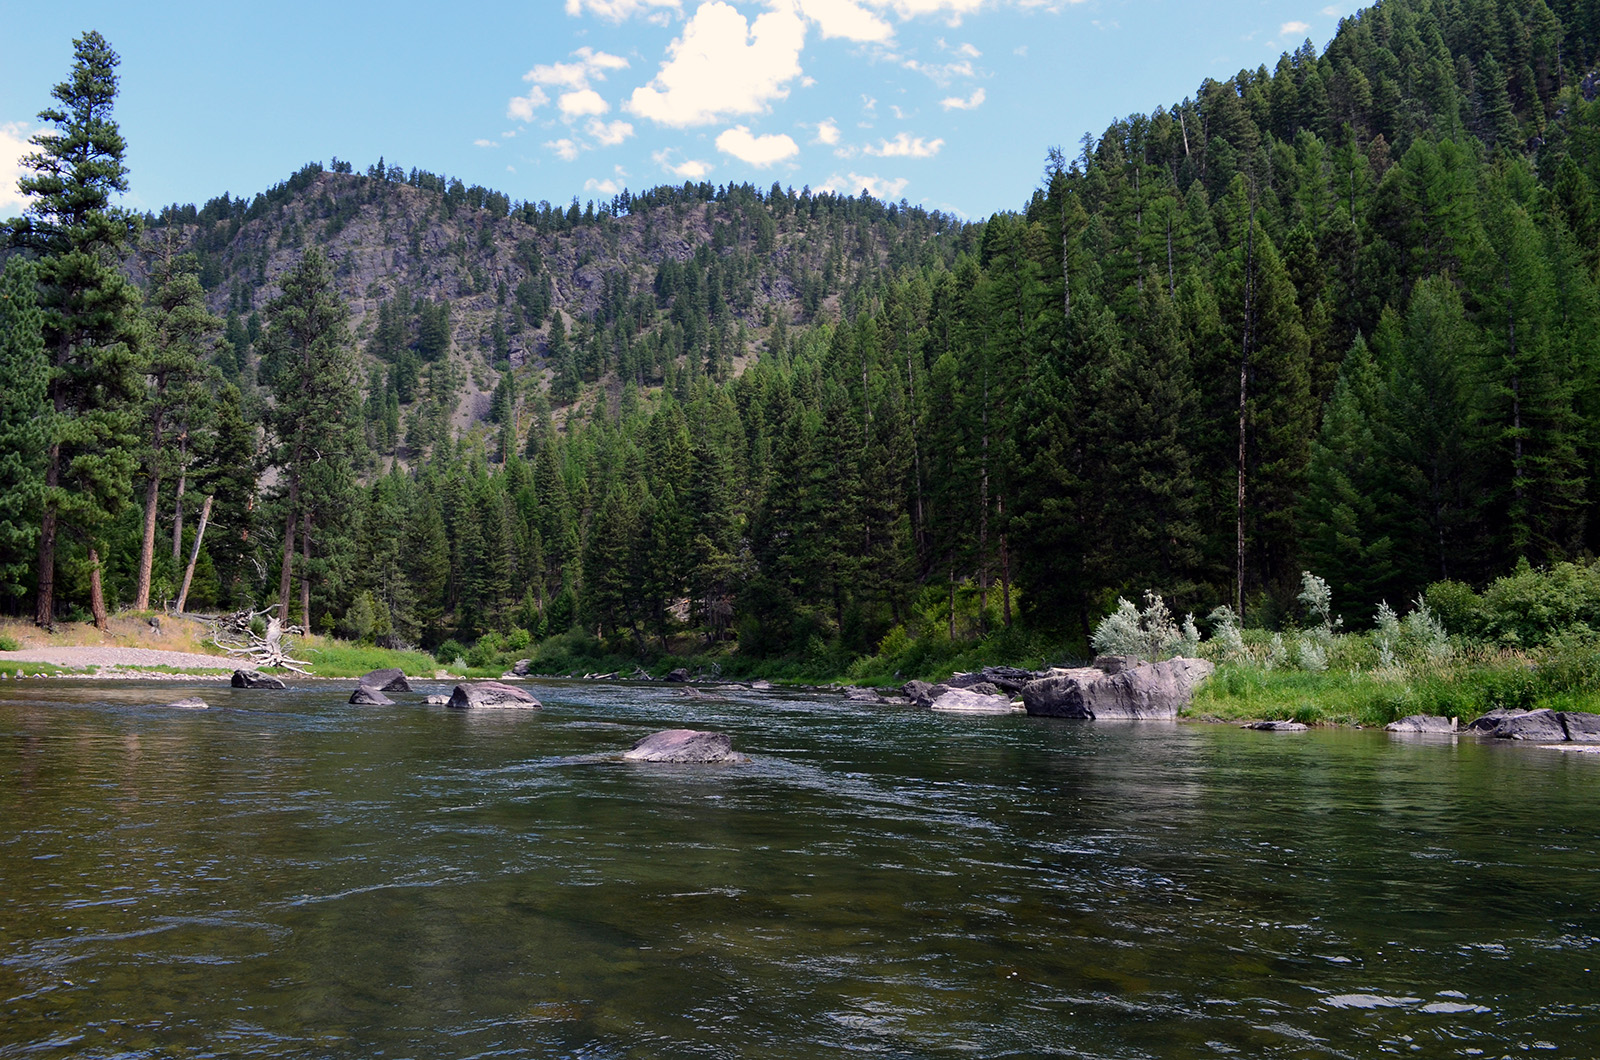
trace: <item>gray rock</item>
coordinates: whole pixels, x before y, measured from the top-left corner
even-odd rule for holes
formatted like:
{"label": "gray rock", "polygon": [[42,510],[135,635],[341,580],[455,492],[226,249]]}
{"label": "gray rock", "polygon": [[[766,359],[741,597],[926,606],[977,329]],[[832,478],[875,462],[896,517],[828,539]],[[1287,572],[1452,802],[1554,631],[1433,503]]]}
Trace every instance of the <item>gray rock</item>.
{"label": "gray rock", "polygon": [[531,671],[531,659],[518,659],[514,664],[511,672],[517,676],[526,677]]}
{"label": "gray rock", "polygon": [[1476,719],[1467,726],[1469,731],[1491,733],[1503,720],[1519,716],[1527,712],[1505,708],[1495,708]]}
{"label": "gray rock", "polygon": [[202,710],[209,709],[209,705],[202,699],[198,697],[186,697],[166,704],[167,707],[174,709]]}
{"label": "gray rock", "polygon": [[412,690],[403,672],[397,667],[372,671],[361,677],[358,682],[361,687],[373,689],[381,693],[396,692],[411,692]]}
{"label": "gray rock", "polygon": [[1600,715],[1580,712],[1562,712],[1560,718],[1570,741],[1578,743],[1600,743]]}
{"label": "gray rock", "polygon": [[685,668],[680,667],[669,672],[663,679],[665,682],[678,683],[686,683],[689,679],[689,671]]}
{"label": "gray rock", "polygon": [[1444,717],[1424,715],[1412,715],[1400,719],[1385,726],[1387,731],[1401,733],[1452,734],[1458,730],[1454,719]]}
{"label": "gray rock", "polygon": [[656,733],[642,739],[623,755],[625,760],[662,763],[713,763],[746,761],[746,757],[732,750],[730,736],[720,733],[683,729],[674,729]]}
{"label": "gray rock", "polygon": [[1105,673],[1114,675],[1131,670],[1142,664],[1143,660],[1133,655],[1104,655],[1095,657],[1090,666]]}
{"label": "gray rock", "polygon": [[263,674],[258,671],[241,669],[234,671],[231,680],[231,687],[237,688],[260,689],[286,689],[286,684],[278,678]]}
{"label": "gray rock", "polygon": [[948,690],[950,686],[944,684],[934,685],[918,680],[912,680],[902,686],[902,693],[916,705],[926,708],[931,707],[934,700],[943,692]]}
{"label": "gray rock", "polygon": [[379,706],[392,705],[394,701],[388,698],[379,688],[362,684],[351,695],[348,702],[353,705],[375,705]]}
{"label": "gray rock", "polygon": [[1016,710],[1009,698],[1002,695],[988,694],[972,689],[951,688],[945,691],[932,701],[931,710],[943,712],[971,714],[1009,714]]}
{"label": "gray rock", "polygon": [[1107,657],[1099,661],[1116,672],[1094,667],[1052,671],[1051,675],[1031,682],[1022,689],[1023,704],[1030,715],[1065,718],[1127,720],[1172,719],[1191,702],[1195,688],[1215,671],[1209,661],[1179,657],[1157,663],[1138,662],[1130,667],[1123,667],[1127,657]]}
{"label": "gray rock", "polygon": [[1493,738],[1549,743],[1567,742],[1568,736],[1560,715],[1549,708],[1526,712],[1508,712],[1498,717],[1492,728],[1478,729]]}
{"label": "gray rock", "polygon": [[524,689],[496,681],[481,681],[456,685],[446,705],[454,709],[483,708],[521,708],[538,709],[543,705]]}
{"label": "gray rock", "polygon": [[426,705],[435,706],[448,706],[450,699],[447,695],[431,694],[426,697]]}
{"label": "gray rock", "polygon": [[1257,721],[1241,726],[1247,729],[1259,731],[1282,732],[1303,732],[1308,730],[1308,726],[1302,723],[1291,721]]}

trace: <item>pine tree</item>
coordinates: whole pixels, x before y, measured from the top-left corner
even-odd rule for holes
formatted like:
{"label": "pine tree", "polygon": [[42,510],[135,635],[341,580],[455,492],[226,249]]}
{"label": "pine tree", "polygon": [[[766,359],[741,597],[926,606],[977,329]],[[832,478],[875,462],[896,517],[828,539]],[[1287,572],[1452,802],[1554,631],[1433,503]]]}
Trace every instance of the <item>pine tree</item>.
{"label": "pine tree", "polygon": [[55,615],[58,536],[63,530],[86,544],[90,568],[91,606],[97,625],[105,627],[106,607],[101,587],[99,531],[126,503],[136,461],[132,406],[137,391],[138,293],[117,265],[139,229],[139,221],[110,204],[113,194],[128,190],[122,160],[125,143],[111,114],[117,89],[118,57],[99,33],[89,32],[74,40],[74,64],[69,78],[51,91],[62,106],[41,111],[38,118],[56,128],[36,134],[30,141],[38,150],[24,158],[19,190],[31,198],[22,221],[13,227],[12,242],[36,251],[46,350],[51,361],[49,395],[51,408],[39,545],[36,622],[49,626]]}
{"label": "pine tree", "polygon": [[10,258],[0,276],[0,593],[10,602],[23,595],[39,532],[39,517],[44,485],[44,455],[49,432],[48,380],[49,363],[44,344],[43,319],[37,305],[36,270],[33,264],[19,257]]}

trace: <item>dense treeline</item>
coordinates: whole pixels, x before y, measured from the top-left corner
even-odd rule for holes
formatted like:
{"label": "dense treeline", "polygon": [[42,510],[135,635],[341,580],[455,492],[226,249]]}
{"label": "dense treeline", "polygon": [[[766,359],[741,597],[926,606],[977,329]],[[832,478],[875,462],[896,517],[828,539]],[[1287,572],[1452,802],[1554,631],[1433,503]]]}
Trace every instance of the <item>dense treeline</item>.
{"label": "dense treeline", "polygon": [[[238,199],[153,221],[199,255],[188,265],[233,314],[211,319],[209,403],[175,462],[216,501],[217,534],[200,551],[193,602],[234,606],[270,599],[314,625],[387,642],[514,644],[580,627],[635,652],[663,651],[685,635],[746,653],[844,661],[905,635],[967,640],[1012,627],[1080,639],[1117,598],[1158,587],[1180,611],[1226,603],[1269,626],[1291,611],[1304,568],[1326,576],[1353,624],[1441,579],[1483,584],[1524,558],[1536,565],[1594,554],[1600,469],[1600,91],[1600,6],[1590,0],[1389,0],[1348,19],[1320,57],[1308,44],[1276,65],[1203,84],[1192,100],[1117,122],[1071,157],[1053,150],[1031,202],[976,227],[865,199],[689,185],[561,212],[391,166],[302,173],[247,207]],[[458,283],[496,297],[473,359],[462,352],[459,289],[381,285],[328,377],[361,382],[319,415],[365,427],[291,457],[284,358],[303,312],[240,234],[251,210],[284,210],[303,297],[337,300],[342,266],[303,246],[306,196],[318,197],[322,235],[400,182],[489,219],[479,260],[457,247]],[[129,507],[97,523],[65,570],[90,571],[98,546],[114,599],[132,600],[142,511]],[[653,236],[689,214],[706,238],[671,254]],[[580,294],[564,288],[586,245],[610,263]],[[487,369],[484,409],[463,421],[462,378]],[[171,511],[173,487],[159,483],[148,494]]]}

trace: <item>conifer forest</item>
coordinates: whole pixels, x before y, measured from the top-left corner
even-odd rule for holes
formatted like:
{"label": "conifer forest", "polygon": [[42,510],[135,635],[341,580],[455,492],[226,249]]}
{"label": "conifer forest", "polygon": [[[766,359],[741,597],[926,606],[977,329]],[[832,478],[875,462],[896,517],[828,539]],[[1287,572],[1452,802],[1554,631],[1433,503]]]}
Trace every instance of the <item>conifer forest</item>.
{"label": "conifer forest", "polygon": [[1325,578],[1351,627],[1442,583],[1481,587],[1519,567],[1591,562],[1600,545],[1600,10],[1597,0],[1384,0],[1344,20],[1327,50],[1301,49],[1059,147],[1041,130],[1037,187],[1028,201],[981,221],[805,188],[689,183],[570,205],[526,201],[392,161],[310,163],[268,191],[136,215],[115,205],[126,185],[113,43],[86,32],[22,179],[33,205],[5,228],[0,301],[0,600],[42,624],[116,611],[274,609],[291,623],[365,642],[465,655],[562,637],[641,660],[696,653],[832,667],[912,641],[1052,643],[1077,651],[1117,600],[1157,590],[1177,614],[1230,605],[1249,625],[1272,628],[1292,615],[1305,570]]}

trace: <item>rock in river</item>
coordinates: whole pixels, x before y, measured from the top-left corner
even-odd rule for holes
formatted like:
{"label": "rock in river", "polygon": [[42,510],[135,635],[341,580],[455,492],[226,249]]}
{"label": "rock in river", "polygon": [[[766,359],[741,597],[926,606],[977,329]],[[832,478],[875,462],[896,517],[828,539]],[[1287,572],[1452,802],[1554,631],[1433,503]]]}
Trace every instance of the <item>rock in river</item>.
{"label": "rock in river", "polygon": [[1455,719],[1445,717],[1424,715],[1411,715],[1390,723],[1385,727],[1387,731],[1401,733],[1446,734],[1454,734],[1457,730],[1457,724]]}
{"label": "rock in river", "polygon": [[1030,715],[1067,718],[1127,720],[1172,719],[1191,702],[1195,688],[1215,671],[1209,661],[1179,657],[1152,664],[1123,657],[1107,657],[1092,667],[1052,671],[1050,675],[1029,683],[1021,690],[1025,707]]}
{"label": "rock in river", "polygon": [[455,709],[482,708],[524,708],[539,709],[542,705],[533,695],[518,687],[495,681],[483,681],[457,685],[446,705]]}
{"label": "rock in river", "polygon": [[1252,730],[1275,732],[1303,732],[1308,731],[1308,726],[1299,722],[1280,720],[1253,721],[1241,727]]}
{"label": "rock in river", "polygon": [[359,679],[358,684],[363,687],[370,688],[382,693],[395,692],[408,692],[412,690],[403,672],[397,667],[370,671]]}
{"label": "rock in river", "polygon": [[931,710],[943,712],[971,714],[1008,714],[1016,710],[1009,698],[1003,695],[988,694],[970,689],[950,688],[932,701]]}
{"label": "rock in river", "polygon": [[683,729],[674,729],[656,733],[642,739],[623,755],[625,760],[664,763],[709,763],[746,761],[745,756],[731,750],[731,737],[721,733]]}
{"label": "rock in river", "polygon": [[209,709],[209,705],[202,699],[198,697],[186,697],[166,704],[167,708],[178,709],[201,710]]}
{"label": "rock in river", "polygon": [[394,701],[388,698],[379,688],[362,683],[351,695],[348,702],[353,705],[393,705]]}
{"label": "rock in river", "polygon": [[241,669],[234,671],[231,680],[231,687],[238,688],[261,689],[286,689],[286,684],[278,678],[263,674],[255,670],[245,670]]}

